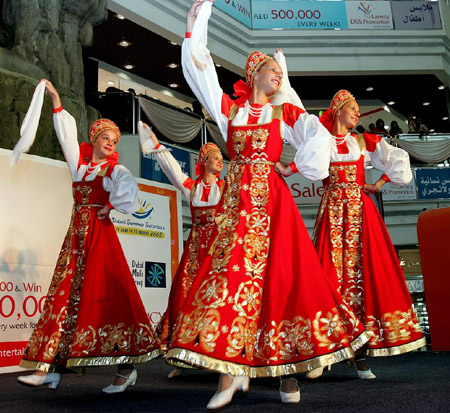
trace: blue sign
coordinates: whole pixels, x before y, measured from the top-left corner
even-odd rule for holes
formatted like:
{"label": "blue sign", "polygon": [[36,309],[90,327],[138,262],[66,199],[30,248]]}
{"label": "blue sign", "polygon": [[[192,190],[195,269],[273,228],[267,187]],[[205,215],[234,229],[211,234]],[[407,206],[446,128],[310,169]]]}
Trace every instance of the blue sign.
{"label": "blue sign", "polygon": [[294,0],[277,2],[279,1],[273,1],[265,0],[252,3],[252,20],[254,29],[272,29],[276,28],[289,29],[348,29],[345,1],[298,1]]}
{"label": "blue sign", "polygon": [[[141,177],[147,179],[164,183],[171,184],[171,183],[161,169],[156,159],[155,154],[149,154],[145,155],[141,154]],[[180,165],[183,172],[184,173],[189,176],[190,170],[190,152],[178,148],[167,144],[163,144],[168,148],[172,149],[171,153],[176,160]]]}
{"label": "blue sign", "polygon": [[223,11],[248,27],[251,28],[251,5],[250,0],[215,0],[214,6]]}
{"label": "blue sign", "polygon": [[422,169],[416,169],[415,174],[416,172],[417,193],[419,199],[443,199],[441,198],[450,199],[450,168],[440,168],[432,169],[424,168]]}

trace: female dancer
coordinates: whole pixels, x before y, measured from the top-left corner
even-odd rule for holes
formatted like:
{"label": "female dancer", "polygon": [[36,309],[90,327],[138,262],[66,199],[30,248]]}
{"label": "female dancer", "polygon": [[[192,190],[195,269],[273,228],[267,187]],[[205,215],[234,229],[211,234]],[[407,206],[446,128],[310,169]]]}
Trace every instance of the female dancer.
{"label": "female dancer", "polygon": [[[304,175],[314,179],[324,178],[327,173],[331,137],[314,116],[291,104],[273,106],[268,99],[281,88],[283,74],[278,63],[263,53],[253,52],[246,63],[246,83],[239,82],[241,97],[234,101],[224,94],[218,83],[213,63],[206,45],[207,22],[211,12],[212,1],[196,0],[188,12],[186,37],[182,50],[182,63],[185,76],[196,96],[218,124],[227,143],[231,160],[221,209],[209,254],[205,259],[182,306],[171,341],[167,360],[222,372],[218,390],[209,403],[207,408],[214,409],[228,404],[237,390],[248,390],[249,377],[285,376],[349,358],[367,339],[360,323],[330,284],[319,263],[311,241],[286,183],[276,172],[274,166],[280,157],[283,145],[282,135],[297,149],[295,161],[287,170],[298,169]],[[297,403],[301,398],[295,380],[286,376],[280,387],[282,402]]]}
{"label": "female dancer", "polygon": [[[412,178],[408,154],[403,150],[390,145],[378,135],[370,134],[356,135],[349,132],[359,121],[359,107],[354,97],[346,90],[341,90],[333,97],[329,109],[321,116],[321,121],[334,136],[329,173],[329,177],[324,180],[325,191],[320,205],[315,227],[314,241],[319,258],[334,287],[342,296],[371,334],[371,338],[358,353],[363,356],[386,356],[399,354],[419,348],[426,344],[420,328],[397,256],[384,223],[375,205],[366,192],[378,191],[385,183],[391,181],[398,185],[409,183]],[[373,185],[365,183],[364,164],[366,159],[371,161],[374,167],[384,172],[381,178]],[[359,378],[366,379],[376,378],[362,357],[356,357],[356,367]],[[323,368],[310,373],[311,378],[320,377]]]}
{"label": "female dancer", "polygon": [[137,210],[137,185],[134,178],[127,169],[117,163],[118,155],[115,150],[120,138],[120,131],[114,122],[106,119],[99,119],[92,124],[89,133],[90,144],[84,143],[78,146],[76,124],[72,116],[62,108],[59,94],[49,81],[43,80],[36,90],[43,100],[44,88],[52,99],[55,128],[73,179],[74,204],[71,223],[59,256],[42,313],[28,344],[21,366],[38,370],[33,375],[17,377],[20,384],[35,386],[49,384],[49,388],[56,389],[60,381],[60,372],[65,367],[71,368],[89,366],[118,365],[118,373],[113,383],[102,390],[107,393],[123,392],[129,385],[135,385],[137,374],[132,363],[142,363],[160,355],[159,341],[151,326],[128,266],[113,225],[109,217],[110,210],[114,208],[123,213],[131,213]]}
{"label": "female dancer", "polygon": [[[161,168],[173,185],[182,191],[190,205],[192,220],[192,227],[179,265],[175,276],[173,280],[167,309],[159,325],[158,331],[162,347],[166,351],[170,343],[173,330],[176,326],[176,321],[202,261],[207,254],[210,243],[210,239],[215,223],[215,218],[224,187],[224,181],[218,178],[223,168],[223,158],[219,147],[213,143],[207,143],[201,147],[196,168],[197,179],[192,179],[183,173],[178,163],[166,148],[160,144],[156,136],[147,125],[140,122],[138,126],[143,154],[154,153]],[[169,374],[169,378],[176,377],[182,370],[178,367]]]}

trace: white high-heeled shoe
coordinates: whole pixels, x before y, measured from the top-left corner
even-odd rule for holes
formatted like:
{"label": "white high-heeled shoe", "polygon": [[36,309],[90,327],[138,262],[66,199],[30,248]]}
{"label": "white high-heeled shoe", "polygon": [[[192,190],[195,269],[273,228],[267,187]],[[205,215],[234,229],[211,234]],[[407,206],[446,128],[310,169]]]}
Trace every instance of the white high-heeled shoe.
{"label": "white high-heeled shoe", "polygon": [[282,404],[283,403],[289,404],[294,403],[299,403],[300,399],[300,391],[297,380],[293,378],[290,379],[295,382],[297,389],[297,391],[292,393],[287,393],[282,391],[281,389],[282,381],[283,379],[280,380],[280,388],[279,390]]}
{"label": "white high-heeled shoe", "polygon": [[121,385],[116,385],[112,384],[102,389],[103,392],[108,394],[117,393],[123,392],[129,386],[134,386],[136,382],[137,377],[137,373],[136,369],[133,369],[129,376],[125,376],[118,373],[116,375],[122,378],[126,379],[125,383]]}
{"label": "white high-heeled shoe", "polygon": [[60,383],[61,377],[61,373],[48,373],[44,375],[33,374],[25,376],[21,376],[17,377],[17,381],[21,384],[28,386],[32,386],[35,387],[47,384],[49,389],[56,389]]}
{"label": "white high-heeled shoe", "polygon": [[375,379],[376,377],[377,376],[373,374],[370,368],[367,369],[369,370],[359,370],[356,368],[357,373],[359,378],[362,379]]}
{"label": "white high-heeled shoe", "polygon": [[210,400],[207,406],[208,410],[218,409],[228,404],[232,401],[233,395],[239,390],[246,392],[249,390],[249,377],[245,376],[233,376],[233,380],[230,386],[226,389],[222,391],[217,391],[214,395]]}

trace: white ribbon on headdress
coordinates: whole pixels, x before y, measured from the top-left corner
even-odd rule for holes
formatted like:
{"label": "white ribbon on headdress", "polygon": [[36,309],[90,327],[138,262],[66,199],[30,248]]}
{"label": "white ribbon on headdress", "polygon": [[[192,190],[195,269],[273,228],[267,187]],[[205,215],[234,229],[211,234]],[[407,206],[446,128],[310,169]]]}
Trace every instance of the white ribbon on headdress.
{"label": "white ribbon on headdress", "polygon": [[14,148],[9,160],[9,164],[12,166],[16,165],[21,154],[28,151],[34,142],[41,114],[43,103],[46,83],[43,81],[38,84],[36,88],[27,113],[22,123],[20,131],[20,138]]}

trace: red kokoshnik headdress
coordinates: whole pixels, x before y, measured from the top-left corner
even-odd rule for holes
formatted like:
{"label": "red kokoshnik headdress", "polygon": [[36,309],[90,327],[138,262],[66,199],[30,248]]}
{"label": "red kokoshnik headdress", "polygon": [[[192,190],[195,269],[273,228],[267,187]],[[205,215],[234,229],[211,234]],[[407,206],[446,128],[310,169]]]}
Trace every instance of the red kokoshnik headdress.
{"label": "red kokoshnik headdress", "polygon": [[117,137],[117,140],[120,140],[121,134],[121,133],[117,125],[112,121],[108,119],[102,118],[93,122],[89,130],[89,139],[92,145],[93,144],[94,144],[98,136],[102,131],[107,130],[111,130],[116,133]]}
{"label": "red kokoshnik headdress", "polygon": [[220,152],[220,149],[216,144],[212,143],[208,143],[203,145],[200,149],[199,154],[199,158],[196,165],[195,174],[201,176],[199,177],[203,177],[205,170],[204,166],[203,164],[211,153],[216,151]]}
{"label": "red kokoshnik headdress", "polygon": [[[93,152],[93,146],[98,136],[102,131],[107,130],[111,130],[116,133],[118,142],[120,139],[121,133],[117,125],[112,121],[108,119],[102,118],[93,122],[90,127],[89,132],[89,136],[90,144],[86,142],[81,143],[80,147],[80,151],[79,166],[82,164],[88,164],[92,160]],[[106,159],[110,162],[116,163],[119,158],[119,154],[116,152],[114,152]]]}
{"label": "red kokoshnik headdress", "polygon": [[268,55],[262,52],[254,51],[248,57],[245,66],[245,73],[246,83],[240,80],[234,84],[235,95],[241,98],[234,102],[238,105],[241,103],[246,101],[250,97],[251,91],[253,87],[254,76],[258,71],[265,63],[274,59]]}
{"label": "red kokoshnik headdress", "polygon": [[331,101],[330,106],[320,117],[320,122],[331,132],[333,127],[335,115],[337,111],[343,107],[347,102],[352,101],[356,101],[353,95],[347,90],[339,90],[333,97]]}

